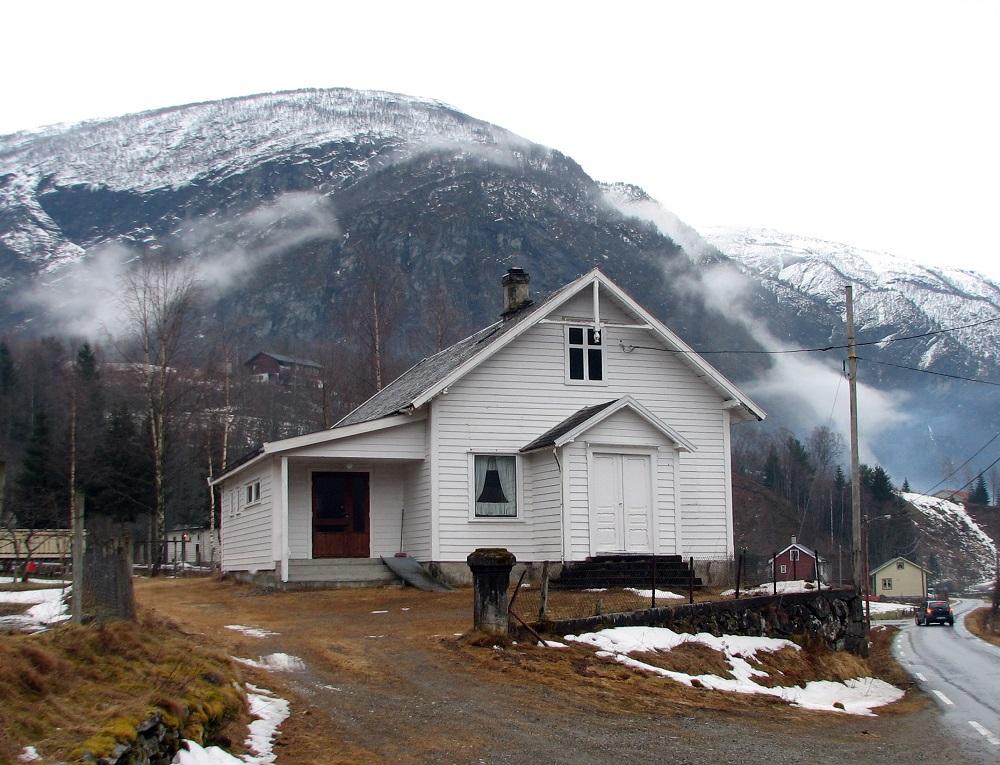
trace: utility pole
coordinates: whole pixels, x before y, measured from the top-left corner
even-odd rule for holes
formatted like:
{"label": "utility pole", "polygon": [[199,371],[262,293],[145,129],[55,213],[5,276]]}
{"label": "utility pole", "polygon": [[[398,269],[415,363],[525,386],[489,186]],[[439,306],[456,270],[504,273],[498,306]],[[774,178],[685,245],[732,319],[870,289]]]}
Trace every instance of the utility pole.
{"label": "utility pole", "polygon": [[74,491],[73,496],[73,513],[71,534],[72,570],[71,615],[73,623],[82,624],[83,616],[84,561],[85,551],[85,499],[83,491]]}
{"label": "utility pole", "polygon": [[852,501],[852,573],[856,592],[860,594],[865,587],[864,576],[864,562],[862,554],[862,530],[860,473],[857,394],[857,361],[853,301],[853,287],[848,284],[845,288],[846,298],[846,313],[848,348],[848,364],[850,403],[851,473]]}

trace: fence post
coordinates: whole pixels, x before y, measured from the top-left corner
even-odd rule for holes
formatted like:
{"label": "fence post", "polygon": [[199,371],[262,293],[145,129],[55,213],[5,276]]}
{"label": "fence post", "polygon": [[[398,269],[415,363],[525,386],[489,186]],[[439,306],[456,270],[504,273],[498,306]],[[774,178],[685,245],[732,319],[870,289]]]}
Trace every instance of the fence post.
{"label": "fence post", "polygon": [[546,616],[549,585],[549,561],[545,560],[542,565],[540,599],[538,618],[539,622],[545,621]]}
{"label": "fence post", "polygon": [[773,594],[777,595],[777,552],[774,552],[772,559],[772,574]]}
{"label": "fence post", "polygon": [[651,560],[651,608],[656,608],[656,602],[657,568],[656,555],[654,554]]}
{"label": "fence post", "polygon": [[693,560],[693,556],[689,556],[689,603],[692,604],[694,603],[694,579]]}

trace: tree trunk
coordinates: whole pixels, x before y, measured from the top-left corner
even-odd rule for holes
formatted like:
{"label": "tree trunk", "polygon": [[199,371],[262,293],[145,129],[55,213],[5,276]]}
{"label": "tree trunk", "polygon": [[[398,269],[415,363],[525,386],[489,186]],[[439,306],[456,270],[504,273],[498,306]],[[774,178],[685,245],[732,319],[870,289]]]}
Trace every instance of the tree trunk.
{"label": "tree trunk", "polygon": [[131,535],[125,526],[116,524],[104,516],[92,515],[87,518],[87,542],[84,560],[84,573],[83,610],[85,619],[102,623],[118,620],[135,620],[135,605],[131,573]]}

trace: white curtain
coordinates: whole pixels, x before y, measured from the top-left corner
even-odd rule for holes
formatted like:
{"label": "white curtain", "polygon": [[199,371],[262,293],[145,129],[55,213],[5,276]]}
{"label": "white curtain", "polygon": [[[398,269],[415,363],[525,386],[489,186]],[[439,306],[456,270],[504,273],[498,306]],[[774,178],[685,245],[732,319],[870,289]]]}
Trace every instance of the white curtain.
{"label": "white curtain", "polygon": [[[474,459],[475,485],[475,517],[516,517],[517,513],[516,500],[516,457],[509,455],[476,455]],[[502,491],[508,502],[479,502],[478,499],[481,495],[485,486],[487,474],[491,470],[496,470]]]}

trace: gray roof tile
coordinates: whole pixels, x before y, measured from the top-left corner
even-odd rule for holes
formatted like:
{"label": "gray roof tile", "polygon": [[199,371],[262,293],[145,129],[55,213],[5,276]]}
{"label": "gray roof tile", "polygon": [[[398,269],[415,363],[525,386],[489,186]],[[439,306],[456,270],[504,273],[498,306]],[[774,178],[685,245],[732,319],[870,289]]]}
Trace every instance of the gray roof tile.
{"label": "gray roof tile", "polygon": [[584,408],[579,410],[520,449],[522,453],[532,451],[554,445],[557,439],[575,428],[598,413],[615,403],[617,399]]}

